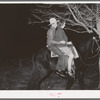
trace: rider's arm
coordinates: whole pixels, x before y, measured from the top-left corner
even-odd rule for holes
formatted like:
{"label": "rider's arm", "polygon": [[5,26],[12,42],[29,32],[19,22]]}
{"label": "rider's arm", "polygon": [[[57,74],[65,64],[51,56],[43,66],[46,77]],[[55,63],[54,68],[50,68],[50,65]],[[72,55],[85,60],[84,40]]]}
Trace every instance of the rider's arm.
{"label": "rider's arm", "polygon": [[68,45],[72,45],[72,42],[70,41],[65,43]]}
{"label": "rider's arm", "polygon": [[54,36],[53,32],[51,30],[49,33],[49,39],[50,43],[55,44],[60,44],[60,42],[53,40]]}
{"label": "rider's arm", "polygon": [[73,43],[70,41],[66,43],[71,44]]}

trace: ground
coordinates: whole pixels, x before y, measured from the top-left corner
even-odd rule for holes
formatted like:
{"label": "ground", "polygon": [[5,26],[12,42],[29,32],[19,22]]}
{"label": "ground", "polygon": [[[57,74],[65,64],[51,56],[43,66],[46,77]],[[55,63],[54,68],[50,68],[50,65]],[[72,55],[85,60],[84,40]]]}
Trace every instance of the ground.
{"label": "ground", "polygon": [[[29,58],[18,58],[4,59],[0,59],[0,90],[26,90],[27,85],[31,77],[32,73],[32,61],[31,57]],[[61,77],[54,73],[52,73],[43,83],[42,81],[41,88],[43,90],[65,90],[66,88],[67,83],[67,79]],[[88,67],[88,68],[85,73],[85,84],[86,90],[95,90],[97,88],[98,84],[98,67],[96,66],[92,66]],[[74,84],[71,89],[72,90],[80,90],[80,88],[79,84],[77,80],[75,80]]]}

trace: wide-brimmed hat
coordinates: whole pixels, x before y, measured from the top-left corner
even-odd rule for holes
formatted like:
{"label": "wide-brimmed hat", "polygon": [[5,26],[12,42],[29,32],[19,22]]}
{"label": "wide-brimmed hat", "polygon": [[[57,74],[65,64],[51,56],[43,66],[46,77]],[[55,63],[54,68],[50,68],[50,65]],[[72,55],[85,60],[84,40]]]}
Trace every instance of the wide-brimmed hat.
{"label": "wide-brimmed hat", "polygon": [[50,18],[49,22],[51,23],[48,25],[51,25],[58,22],[60,20],[56,20],[55,18]]}

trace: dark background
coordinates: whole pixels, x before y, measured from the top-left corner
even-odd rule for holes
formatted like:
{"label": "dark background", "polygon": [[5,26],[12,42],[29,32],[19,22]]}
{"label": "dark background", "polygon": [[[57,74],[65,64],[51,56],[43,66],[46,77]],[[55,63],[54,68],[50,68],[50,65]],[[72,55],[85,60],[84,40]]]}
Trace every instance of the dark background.
{"label": "dark background", "polygon": [[[32,18],[32,9],[37,9],[39,4],[1,4],[0,7],[0,57],[28,57],[33,55],[35,51],[40,50],[38,49],[42,48],[46,46],[46,37],[47,29],[45,29],[41,26],[48,26],[49,29],[49,22],[48,20],[48,23],[38,24],[29,24],[29,18]],[[75,44],[76,43],[78,39],[79,42],[80,36],[81,38],[83,34],[78,34],[74,32],[74,35],[73,32],[67,30],[67,31],[65,30],[67,37],[68,35],[69,40],[73,40]],[[54,8],[57,8],[55,5]],[[62,10],[61,8],[60,10]],[[49,20],[49,18],[47,19]]]}
{"label": "dark background", "polygon": [[35,51],[40,48],[44,46],[45,46],[46,38],[46,34],[44,30],[40,28],[40,24],[32,25],[28,24],[29,20],[29,18],[31,15],[31,9],[35,9],[36,7],[36,5],[20,4],[3,4],[1,5],[0,6],[0,54],[2,57],[7,56],[5,57],[22,56],[29,56],[33,54],[34,52]]}

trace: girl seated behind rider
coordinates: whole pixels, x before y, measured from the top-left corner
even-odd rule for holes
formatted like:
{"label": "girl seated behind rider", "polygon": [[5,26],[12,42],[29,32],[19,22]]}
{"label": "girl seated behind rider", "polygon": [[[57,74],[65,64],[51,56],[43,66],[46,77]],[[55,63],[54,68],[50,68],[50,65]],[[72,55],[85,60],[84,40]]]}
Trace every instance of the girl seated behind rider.
{"label": "girl seated behind rider", "polygon": [[68,38],[63,29],[65,28],[65,23],[67,23],[63,20],[60,20],[57,24],[58,27],[57,28],[56,33],[54,39],[55,40],[60,42],[61,40],[62,42],[62,44],[55,44],[55,47],[56,45],[59,49],[65,47],[67,48],[65,48],[66,50],[65,49],[66,53],[64,54],[65,56],[63,57],[67,57],[64,59],[65,64],[64,62],[65,66],[64,65],[65,69],[69,70],[68,71],[68,74],[71,75],[73,70],[72,71],[72,67],[74,55],[72,51],[72,47],[71,49],[69,45],[72,45],[72,42],[68,42]]}

